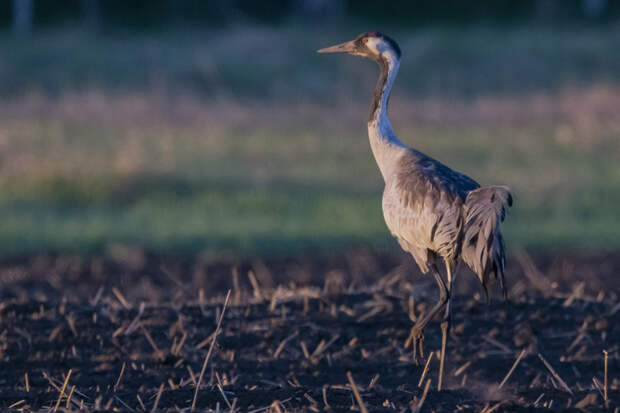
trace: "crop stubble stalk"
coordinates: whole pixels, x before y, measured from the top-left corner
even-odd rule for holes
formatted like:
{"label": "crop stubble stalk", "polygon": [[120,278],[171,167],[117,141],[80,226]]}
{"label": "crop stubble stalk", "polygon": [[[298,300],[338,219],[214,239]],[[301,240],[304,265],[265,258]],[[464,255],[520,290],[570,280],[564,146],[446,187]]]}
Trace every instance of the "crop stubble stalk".
{"label": "crop stubble stalk", "polygon": [[216,329],[207,354],[204,361],[195,390],[191,408],[191,411],[194,411],[197,399],[198,392],[204,375],[205,370],[213,350],[215,342],[220,330],[222,321],[230,298],[231,290],[228,290],[222,311],[221,312],[218,321]]}

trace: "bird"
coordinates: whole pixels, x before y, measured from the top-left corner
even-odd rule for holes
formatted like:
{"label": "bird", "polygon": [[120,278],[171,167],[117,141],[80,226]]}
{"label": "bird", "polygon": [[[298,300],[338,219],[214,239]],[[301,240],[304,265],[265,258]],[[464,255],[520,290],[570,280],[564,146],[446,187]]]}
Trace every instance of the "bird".
{"label": "bird", "polygon": [[[382,211],[387,228],[405,252],[410,253],[422,272],[433,275],[439,288],[439,299],[433,307],[414,323],[407,342],[413,344],[413,358],[417,361],[418,346],[423,358],[423,331],[427,323],[444,309],[441,325],[442,341],[438,389],[442,387],[446,342],[451,319],[451,305],[453,286],[461,262],[465,263],[477,277],[483,288],[488,301],[488,285],[498,279],[505,301],[507,296],[504,278],[505,264],[505,245],[500,226],[513,202],[511,190],[505,185],[482,186],[473,179],[448,167],[436,159],[406,145],[396,136],[388,117],[388,105],[391,91],[400,66],[401,52],[399,45],[389,36],[376,32],[367,32],[359,35],[353,40],[318,50],[318,53],[344,53],[372,60],[379,65],[380,73],[372,98],[367,126],[371,150],[383,179]],[[442,263],[445,267],[445,281],[439,269]]]}

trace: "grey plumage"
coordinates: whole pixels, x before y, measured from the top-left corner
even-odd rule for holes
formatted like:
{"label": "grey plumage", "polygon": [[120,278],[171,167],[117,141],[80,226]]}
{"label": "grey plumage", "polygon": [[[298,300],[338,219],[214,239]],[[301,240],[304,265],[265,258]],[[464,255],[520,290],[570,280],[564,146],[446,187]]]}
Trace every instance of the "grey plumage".
{"label": "grey plumage", "polygon": [[505,261],[505,248],[499,225],[505,218],[508,209],[512,204],[512,196],[507,186],[490,186],[481,188],[477,182],[463,174],[454,171],[432,158],[411,149],[401,156],[395,179],[387,182],[382,204],[387,226],[404,249],[412,254],[420,269],[426,274],[439,258],[453,267],[460,257],[477,276],[486,291],[490,281],[499,278],[504,287],[503,276]]}
{"label": "grey plumage", "polygon": [[461,257],[478,277],[488,297],[487,286],[492,275],[494,279],[499,279],[505,300],[507,297],[504,275],[505,261],[505,247],[503,238],[498,225],[505,219],[507,208],[512,206],[513,201],[509,188],[505,186],[489,186],[471,191],[467,194],[463,212],[465,217],[465,226],[463,230],[463,237]]}
{"label": "grey plumage", "polygon": [[[495,279],[499,279],[505,295],[504,271],[505,261],[505,248],[500,226],[512,201],[510,190],[504,186],[493,186],[481,187],[477,182],[465,175],[451,169],[440,162],[403,144],[394,132],[387,116],[387,108],[390,92],[400,64],[400,50],[395,41],[379,33],[364,33],[352,41],[320,50],[325,53],[342,52],[371,59],[378,63],[381,71],[373,97],[368,127],[371,148],[385,182],[382,205],[385,220],[388,228],[404,250],[410,252],[423,273],[433,273],[440,289],[440,299],[436,306],[417,321],[410,336],[415,350],[416,340],[421,340],[423,327],[438,312],[445,308],[444,343],[450,312],[450,300],[453,281],[459,260],[464,261],[477,276],[486,292],[488,284]],[[438,265],[442,260],[445,264],[447,283],[438,270]]]}

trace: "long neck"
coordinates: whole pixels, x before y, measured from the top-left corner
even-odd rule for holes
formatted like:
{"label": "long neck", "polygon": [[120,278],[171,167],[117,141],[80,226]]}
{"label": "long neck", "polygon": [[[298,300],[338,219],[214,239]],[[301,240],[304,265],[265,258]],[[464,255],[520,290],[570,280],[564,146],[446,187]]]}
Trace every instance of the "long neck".
{"label": "long neck", "polygon": [[383,54],[379,61],[378,61],[381,71],[375,90],[372,102],[368,125],[369,138],[373,154],[385,181],[387,181],[391,175],[395,157],[399,156],[402,150],[405,146],[398,138],[394,132],[388,118],[387,111],[389,98],[392,87],[399,68],[399,62],[398,58],[389,52]]}

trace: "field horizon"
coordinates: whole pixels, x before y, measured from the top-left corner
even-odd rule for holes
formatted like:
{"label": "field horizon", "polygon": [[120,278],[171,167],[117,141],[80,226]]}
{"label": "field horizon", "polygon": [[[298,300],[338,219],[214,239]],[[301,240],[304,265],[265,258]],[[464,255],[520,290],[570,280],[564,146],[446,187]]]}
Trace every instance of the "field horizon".
{"label": "field horizon", "polygon": [[[285,255],[364,244],[377,248],[398,248],[385,227],[380,209],[381,179],[369,149],[365,125],[369,99],[377,73],[373,63],[352,58],[316,55],[316,48],[347,38],[344,30],[302,31],[288,27],[275,29],[243,27],[224,32],[215,31],[119,35],[78,35],[80,31],[62,30],[23,40],[3,38],[0,99],[0,199],[2,256],[9,257],[45,252],[97,254],[116,243],[157,252],[195,253],[207,249],[255,255],[271,252]],[[509,249],[620,249],[620,166],[617,140],[620,122],[614,107],[620,107],[620,86],[616,76],[620,61],[610,55],[620,31],[612,26],[573,30],[536,28],[525,34],[524,28],[423,29],[413,32],[393,29],[405,53],[390,105],[391,120],[402,141],[485,184],[508,184],[513,190],[516,203],[504,226]],[[249,56],[255,58],[251,69],[245,63]]]}

